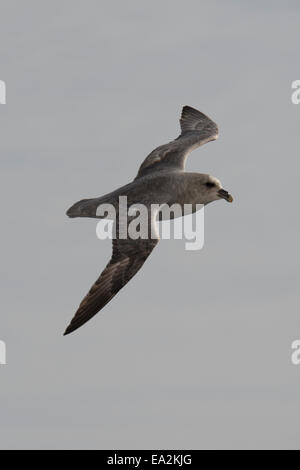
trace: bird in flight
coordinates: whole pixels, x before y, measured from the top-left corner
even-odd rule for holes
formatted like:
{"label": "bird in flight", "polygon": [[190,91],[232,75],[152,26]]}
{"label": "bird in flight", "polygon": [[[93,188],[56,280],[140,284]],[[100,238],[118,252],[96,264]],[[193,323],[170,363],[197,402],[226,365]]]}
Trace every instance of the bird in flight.
{"label": "bird in flight", "polygon": [[[140,167],[136,178],[130,183],[104,196],[97,198],[81,200],[68,209],[67,214],[70,218],[79,217],[103,218],[96,209],[102,204],[112,204],[118,214],[119,196],[127,196],[127,205],[142,204],[149,208],[153,205],[191,204],[194,212],[196,205],[205,205],[211,202],[222,199],[232,203],[233,198],[222,186],[218,179],[208,174],[190,173],[184,171],[187,157],[193,150],[206,143],[218,139],[218,127],[213,121],[201,112],[189,106],[183,106],[180,120],[181,134],[176,139],[153,150],[146,158]],[[69,334],[83,325],[104,307],[129,281],[140,269],[159,241],[156,228],[157,215],[149,211],[148,237],[133,238],[120,236],[122,221],[116,217],[114,221],[114,232],[112,256],[108,264],[82,301],[64,334]]]}

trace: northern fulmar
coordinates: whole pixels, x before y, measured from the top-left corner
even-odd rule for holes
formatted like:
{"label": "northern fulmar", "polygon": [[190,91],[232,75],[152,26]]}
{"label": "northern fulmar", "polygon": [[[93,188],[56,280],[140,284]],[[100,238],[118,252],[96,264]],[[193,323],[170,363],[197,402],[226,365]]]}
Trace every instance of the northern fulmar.
{"label": "northern fulmar", "polygon": [[[182,207],[186,204],[192,205],[192,211],[197,210],[196,205],[205,205],[213,201],[224,199],[230,203],[234,199],[222,186],[218,179],[208,174],[188,173],[184,171],[187,157],[193,150],[206,143],[218,139],[218,127],[212,120],[201,112],[189,106],[183,106],[180,122],[181,132],[178,138],[153,150],[146,158],[140,167],[136,178],[130,183],[102,197],[90,199],[84,199],[74,204],[67,212],[68,217],[84,217],[99,218],[97,208],[103,204],[111,204],[118,212],[119,196],[127,196],[127,205],[142,204],[148,208],[155,203],[160,206],[178,204]],[[79,328],[101,310],[138,271],[159,241],[159,235],[152,236],[153,232],[157,234],[156,226],[157,218],[149,210],[149,226],[151,230],[151,236],[144,238],[119,237],[121,222],[116,218],[114,222],[115,235],[112,242],[113,247],[111,260],[80,304],[78,309],[64,334],[68,334]]]}

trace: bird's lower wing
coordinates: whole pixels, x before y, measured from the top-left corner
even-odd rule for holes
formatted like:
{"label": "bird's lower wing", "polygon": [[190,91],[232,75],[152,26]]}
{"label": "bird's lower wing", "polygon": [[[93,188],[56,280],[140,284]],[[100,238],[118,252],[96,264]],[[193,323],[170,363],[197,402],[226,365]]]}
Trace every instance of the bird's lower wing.
{"label": "bird's lower wing", "polygon": [[141,238],[134,240],[130,238],[124,239],[119,239],[117,234],[115,239],[113,239],[113,253],[110,261],[88,293],[81,302],[77,311],[70,324],[67,328],[64,334],[69,334],[84,324],[103,308],[129,281],[140,269],[158,242],[158,238],[141,239]]}

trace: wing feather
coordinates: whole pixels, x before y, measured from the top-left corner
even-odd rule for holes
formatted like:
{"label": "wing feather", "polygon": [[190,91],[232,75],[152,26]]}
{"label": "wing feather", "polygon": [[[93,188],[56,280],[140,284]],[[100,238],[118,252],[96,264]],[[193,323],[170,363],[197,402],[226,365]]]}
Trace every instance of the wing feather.
{"label": "wing feather", "polygon": [[74,331],[85,323],[103,308],[129,281],[140,269],[158,242],[157,238],[144,239],[140,238],[134,240],[130,238],[124,239],[118,239],[118,233],[116,237],[113,241],[113,251],[111,259],[104,270],[80,304],[71,322],[64,333],[66,335]]}
{"label": "wing feather", "polygon": [[211,119],[201,112],[189,106],[184,106],[182,112],[180,120],[181,132],[180,136],[176,139],[153,150],[146,158],[140,167],[137,178],[144,176],[152,172],[167,170],[175,170],[184,171],[186,158],[191,151],[208,142],[214,140],[218,137],[218,127]]}

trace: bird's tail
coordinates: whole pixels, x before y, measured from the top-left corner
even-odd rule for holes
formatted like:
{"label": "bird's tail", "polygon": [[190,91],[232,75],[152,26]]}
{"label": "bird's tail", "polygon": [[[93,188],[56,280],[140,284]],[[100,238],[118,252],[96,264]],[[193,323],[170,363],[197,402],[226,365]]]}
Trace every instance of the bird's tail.
{"label": "bird's tail", "polygon": [[68,209],[66,213],[70,218],[80,217],[101,218],[105,218],[114,219],[115,212],[113,209],[117,210],[119,201],[119,196],[127,194],[132,184],[131,182],[127,185],[122,187],[117,190],[100,197],[96,198],[88,199],[84,199],[77,202]]}
{"label": "bird's tail", "polygon": [[77,202],[73,205],[67,210],[66,215],[71,218],[80,217],[100,218],[104,218],[108,215],[104,214],[101,214],[98,209],[101,204],[109,202],[105,197],[89,199],[84,199]]}

